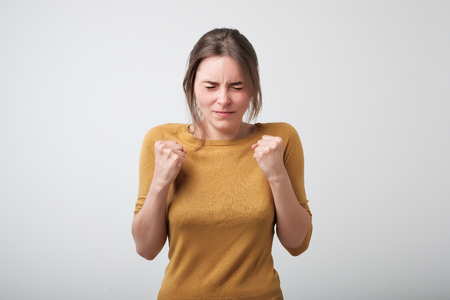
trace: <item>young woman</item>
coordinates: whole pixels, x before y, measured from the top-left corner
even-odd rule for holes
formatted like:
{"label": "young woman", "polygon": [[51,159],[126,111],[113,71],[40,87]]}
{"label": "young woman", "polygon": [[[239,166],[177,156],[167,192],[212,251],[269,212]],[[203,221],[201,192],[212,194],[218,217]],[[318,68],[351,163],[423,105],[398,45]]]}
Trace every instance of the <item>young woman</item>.
{"label": "young woman", "polygon": [[[304,166],[302,145],[295,129],[286,123],[248,123],[256,118],[261,108],[261,92],[257,56],[251,44],[239,31],[232,29],[214,29],[201,37],[190,54],[188,67],[183,84],[193,124],[165,124],[151,129],[145,136],[141,152],[139,190],[132,230],[138,254],[152,261],[164,246],[167,236],[169,240],[169,262],[157,299],[247,299],[270,300],[283,299],[278,275],[274,268],[271,252],[275,226],[280,243],[293,255],[299,255],[308,248],[312,231],[311,216],[304,188]],[[244,115],[248,116],[248,122],[243,121]]]}

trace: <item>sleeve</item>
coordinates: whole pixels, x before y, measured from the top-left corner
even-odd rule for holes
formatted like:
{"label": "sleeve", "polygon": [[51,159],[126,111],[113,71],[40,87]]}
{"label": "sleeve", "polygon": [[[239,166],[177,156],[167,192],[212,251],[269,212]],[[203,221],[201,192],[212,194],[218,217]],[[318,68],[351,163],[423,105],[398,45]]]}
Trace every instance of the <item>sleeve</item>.
{"label": "sleeve", "polygon": [[[286,128],[283,128],[284,144],[284,163],[288,173],[293,188],[300,205],[307,210],[312,219],[312,215],[308,203],[309,202],[306,197],[304,178],[304,158],[303,149],[300,138],[295,128],[288,124],[285,124]],[[297,256],[306,251],[309,246],[312,233],[312,221],[311,223],[308,232],[302,244],[296,248],[292,248],[284,247],[292,256]]]}
{"label": "sleeve", "polygon": [[138,213],[142,207],[144,203],[146,198],[151,184],[154,171],[155,158],[154,149],[154,143],[158,140],[157,136],[158,136],[156,127],[148,131],[144,138],[141,150],[139,164],[139,184],[137,201],[135,206],[134,215]]}

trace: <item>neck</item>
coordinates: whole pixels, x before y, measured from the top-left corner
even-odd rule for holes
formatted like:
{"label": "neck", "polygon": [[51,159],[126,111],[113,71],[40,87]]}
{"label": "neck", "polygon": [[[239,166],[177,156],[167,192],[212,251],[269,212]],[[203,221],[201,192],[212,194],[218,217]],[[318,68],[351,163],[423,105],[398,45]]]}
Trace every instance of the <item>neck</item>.
{"label": "neck", "polygon": [[[242,122],[237,132],[233,132],[215,133],[209,131],[206,124],[202,124],[198,126],[192,125],[189,126],[189,132],[193,134],[196,138],[208,140],[226,140],[237,139],[245,137],[253,133],[256,129],[256,125],[246,123]],[[205,131],[204,134],[202,134],[202,131]]]}

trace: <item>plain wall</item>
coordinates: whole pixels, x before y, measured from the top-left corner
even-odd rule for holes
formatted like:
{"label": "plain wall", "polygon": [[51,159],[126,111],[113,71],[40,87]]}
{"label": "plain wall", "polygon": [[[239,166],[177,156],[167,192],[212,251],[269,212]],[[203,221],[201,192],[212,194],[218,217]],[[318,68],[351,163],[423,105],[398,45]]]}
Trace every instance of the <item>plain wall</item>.
{"label": "plain wall", "polygon": [[189,52],[202,34],[216,27],[238,28],[253,44],[259,56],[264,106],[259,122],[285,121],[292,124],[301,136],[305,153],[307,193],[313,215],[314,231],[309,250],[299,257],[291,257],[275,240],[273,255],[286,299],[448,299],[450,292],[449,190],[450,66],[450,5],[447,1],[225,1],[0,1],[0,299],[155,299],[167,264],[167,248],[153,261],[147,262],[136,254],[131,233],[131,225],[138,184],[138,161],[142,138],[151,127],[168,122],[189,123],[181,85]]}

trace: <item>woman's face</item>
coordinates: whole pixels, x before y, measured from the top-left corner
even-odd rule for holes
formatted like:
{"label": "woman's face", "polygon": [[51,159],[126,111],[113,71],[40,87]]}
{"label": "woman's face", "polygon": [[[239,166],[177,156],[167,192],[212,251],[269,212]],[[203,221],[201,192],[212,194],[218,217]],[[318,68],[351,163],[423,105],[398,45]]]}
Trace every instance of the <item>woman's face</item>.
{"label": "woman's face", "polygon": [[231,57],[225,56],[213,56],[203,59],[197,70],[194,86],[194,94],[197,100],[198,106],[204,117],[204,124],[209,139],[216,140],[230,139],[237,138],[242,124],[243,117],[250,104],[250,99],[246,91],[244,79],[242,72],[238,64]]}

